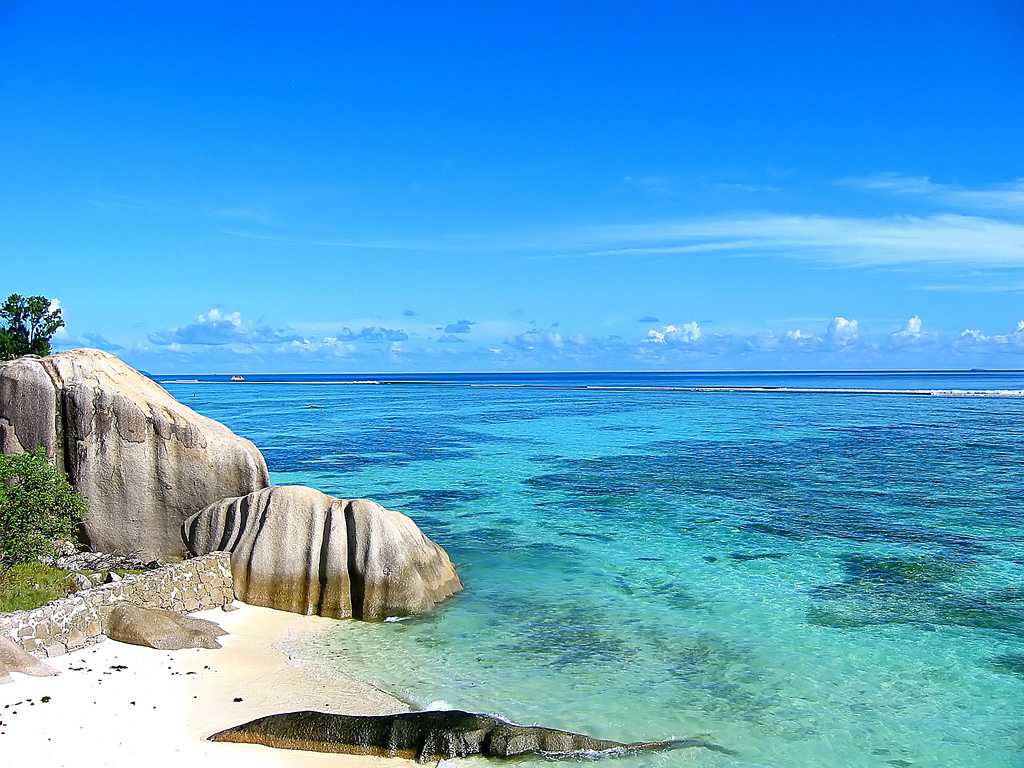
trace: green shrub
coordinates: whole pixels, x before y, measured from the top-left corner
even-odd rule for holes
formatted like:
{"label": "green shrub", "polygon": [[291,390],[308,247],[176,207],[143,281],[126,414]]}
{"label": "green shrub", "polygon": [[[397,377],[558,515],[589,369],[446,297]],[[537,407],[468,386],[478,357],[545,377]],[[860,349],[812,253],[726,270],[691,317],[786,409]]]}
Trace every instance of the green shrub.
{"label": "green shrub", "polygon": [[14,455],[0,455],[0,572],[16,564],[29,562],[53,553],[53,539],[76,539],[76,530],[87,509],[86,500],[73,490],[65,475],[49,463],[42,447],[30,452]]}
{"label": "green shrub", "polygon": [[0,329],[0,361],[13,359],[29,354],[44,356],[49,355],[51,348],[51,340],[58,330],[65,326],[60,305],[43,296],[24,297],[17,294],[11,294],[0,306],[0,320],[6,321],[6,326]]}

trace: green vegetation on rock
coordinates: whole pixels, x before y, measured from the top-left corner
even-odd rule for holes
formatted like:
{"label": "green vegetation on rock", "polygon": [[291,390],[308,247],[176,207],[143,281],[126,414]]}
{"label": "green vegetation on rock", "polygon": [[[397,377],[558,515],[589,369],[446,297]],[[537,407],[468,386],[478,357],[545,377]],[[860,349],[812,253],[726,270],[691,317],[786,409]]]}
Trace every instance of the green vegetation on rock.
{"label": "green vegetation on rock", "polygon": [[13,359],[29,354],[45,356],[50,353],[50,342],[55,333],[65,325],[61,308],[49,299],[43,296],[24,297],[17,294],[11,294],[0,307],[0,320],[4,321],[4,327],[0,327],[0,361]]}
{"label": "green vegetation on rock", "polygon": [[66,476],[48,461],[44,449],[40,447],[27,453],[0,456],[0,580],[4,571],[18,564],[32,562],[41,557],[54,554],[54,540],[76,538],[77,527],[87,511],[86,500],[72,488]]}

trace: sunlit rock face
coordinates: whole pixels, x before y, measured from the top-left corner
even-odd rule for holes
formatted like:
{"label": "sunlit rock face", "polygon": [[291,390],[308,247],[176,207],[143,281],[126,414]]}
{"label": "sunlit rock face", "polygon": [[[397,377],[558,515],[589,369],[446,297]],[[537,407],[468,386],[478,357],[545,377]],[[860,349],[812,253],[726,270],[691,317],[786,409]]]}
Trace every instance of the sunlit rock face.
{"label": "sunlit rock face", "polygon": [[236,596],[244,602],[297,613],[371,620],[424,613],[463,588],[446,551],[425,536],[410,518],[367,500],[341,500],[304,486],[279,486],[214,503],[187,520],[182,527],[182,537],[193,555],[220,550],[230,551]]}
{"label": "sunlit rock face", "polygon": [[93,349],[77,349],[43,358],[26,357],[0,365],[0,451],[15,454],[41,446],[90,504],[83,526],[83,538],[94,550],[137,554],[145,559],[182,557],[186,552],[180,536],[181,521],[212,502],[268,486],[267,466],[258,448],[220,423],[199,414],[174,399],[163,387],[108,353]]}
{"label": "sunlit rock face", "polygon": [[128,603],[118,603],[103,620],[104,634],[111,640],[163,650],[178,650],[190,648],[218,649],[222,647],[217,639],[227,634],[220,626],[213,622],[184,615],[171,611],[144,607]]}
{"label": "sunlit rock face", "polygon": [[46,676],[59,674],[56,670],[26,651],[7,637],[0,636],[0,683],[12,682],[11,672],[16,672],[22,674],[36,676]]}

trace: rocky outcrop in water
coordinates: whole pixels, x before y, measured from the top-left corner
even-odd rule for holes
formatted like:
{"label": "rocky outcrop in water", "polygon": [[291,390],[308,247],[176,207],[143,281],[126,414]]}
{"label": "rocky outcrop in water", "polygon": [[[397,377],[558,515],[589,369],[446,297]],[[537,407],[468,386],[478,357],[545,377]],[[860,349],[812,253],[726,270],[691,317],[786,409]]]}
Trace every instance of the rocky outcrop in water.
{"label": "rocky outcrop in water", "polygon": [[261,744],[273,747],[332,753],[406,758],[425,763],[477,755],[505,758],[529,754],[579,759],[606,756],[621,756],[642,752],[697,747],[728,753],[726,749],[701,739],[627,743],[599,739],[580,734],[536,726],[517,725],[496,717],[451,710],[414,712],[382,716],[342,715],[308,711],[271,715],[220,732],[209,737],[211,741]]}
{"label": "rocky outcrop in water", "polygon": [[217,624],[208,620],[194,618],[166,610],[143,607],[128,603],[119,603],[103,618],[103,632],[108,638],[121,642],[164,650],[178,650],[189,648],[219,649],[223,646],[215,639],[228,634]]}
{"label": "rocky outcrop in water", "polygon": [[92,549],[135,554],[145,560],[185,555],[179,529],[184,519],[216,500],[248,493],[268,485],[267,465],[256,447],[223,425],[201,415],[175,400],[163,387],[107,353],[92,349],[78,349],[43,358],[28,357],[0,364],[0,452],[15,453],[41,446],[89,502],[89,511],[82,530],[85,541]]}
{"label": "rocky outcrop in water", "polygon": [[26,651],[6,637],[0,637],[0,683],[12,682],[11,672],[35,676],[46,676],[59,674],[56,670]]}
{"label": "rocky outcrop in water", "polygon": [[297,613],[371,620],[424,613],[463,588],[446,551],[426,537],[410,518],[366,500],[341,500],[304,486],[281,486],[214,503],[188,519],[182,527],[182,537],[191,553],[200,554],[218,550],[230,551],[236,596],[244,602]]}

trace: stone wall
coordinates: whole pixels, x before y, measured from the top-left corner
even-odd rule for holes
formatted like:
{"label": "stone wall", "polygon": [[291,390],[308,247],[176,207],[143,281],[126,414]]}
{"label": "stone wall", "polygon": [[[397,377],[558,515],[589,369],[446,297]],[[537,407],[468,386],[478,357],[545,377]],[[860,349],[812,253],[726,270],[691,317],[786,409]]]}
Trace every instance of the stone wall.
{"label": "stone wall", "polygon": [[121,580],[78,592],[33,610],[0,615],[0,636],[8,637],[36,655],[51,657],[102,640],[102,621],[104,610],[118,602],[127,601],[147,607],[160,608],[186,613],[219,607],[234,600],[234,593],[229,552],[215,552],[135,575],[128,575]]}

